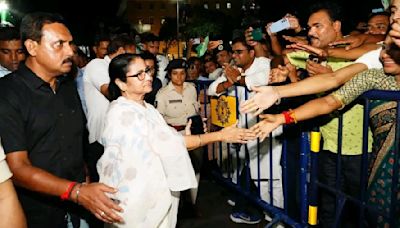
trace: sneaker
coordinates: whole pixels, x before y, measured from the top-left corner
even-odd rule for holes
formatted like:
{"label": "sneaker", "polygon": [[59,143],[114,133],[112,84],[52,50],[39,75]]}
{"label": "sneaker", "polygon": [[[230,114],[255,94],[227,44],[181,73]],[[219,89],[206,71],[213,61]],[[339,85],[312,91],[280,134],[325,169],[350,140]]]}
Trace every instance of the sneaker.
{"label": "sneaker", "polygon": [[229,205],[233,207],[234,205],[235,207],[235,201],[231,199],[228,199],[227,202]]}
{"label": "sneaker", "polygon": [[230,218],[233,222],[237,223],[252,224],[258,224],[261,220],[259,216],[254,215],[250,215],[244,212],[232,212],[234,213],[230,214]]}

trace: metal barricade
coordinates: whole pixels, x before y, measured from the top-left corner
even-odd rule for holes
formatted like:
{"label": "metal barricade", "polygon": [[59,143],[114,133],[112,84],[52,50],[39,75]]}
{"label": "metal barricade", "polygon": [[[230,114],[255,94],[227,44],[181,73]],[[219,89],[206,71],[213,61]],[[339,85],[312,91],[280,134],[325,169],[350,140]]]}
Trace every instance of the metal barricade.
{"label": "metal barricade", "polygon": [[[241,165],[249,165],[249,154],[246,148],[243,164],[239,160],[240,157],[238,148],[233,150],[229,144],[226,148],[226,156],[221,142],[212,146],[212,159],[218,160],[218,168],[212,171],[214,177],[217,181],[244,198],[267,213],[272,217],[272,221],[268,223],[266,227],[272,227],[273,224],[281,223],[291,227],[303,227],[314,226],[318,224],[318,193],[321,189],[329,191],[336,196],[336,200],[335,227],[340,227],[340,221],[343,208],[347,202],[355,203],[359,208],[358,217],[359,227],[367,227],[366,217],[370,216],[370,212],[376,213],[390,220],[390,227],[398,227],[399,207],[398,197],[399,193],[399,161],[400,131],[396,129],[394,143],[394,149],[393,176],[391,180],[391,193],[390,197],[391,201],[390,211],[379,211],[368,205],[368,198],[366,194],[368,171],[368,135],[370,104],[370,100],[378,100],[393,101],[397,102],[396,113],[395,128],[399,130],[400,124],[400,118],[398,114],[400,110],[400,93],[387,91],[370,91],[361,96],[365,100],[364,109],[363,138],[363,155],[361,167],[363,175],[360,177],[361,189],[358,197],[351,196],[339,190],[341,180],[338,180],[334,188],[328,186],[318,181],[318,157],[320,149],[320,144],[321,136],[318,130],[307,132],[302,132],[300,137],[299,158],[300,167],[298,171],[299,175],[299,216],[295,218],[288,213],[288,204],[293,203],[287,201],[288,192],[293,190],[288,188],[288,172],[287,161],[288,151],[287,140],[283,138],[281,159],[282,173],[283,193],[284,201],[283,208],[276,207],[273,203],[273,184],[269,184],[269,203],[261,198],[260,193],[261,182],[266,180],[261,178],[260,155],[260,147],[258,143],[257,148],[257,177],[246,175],[246,179],[241,178],[239,172],[232,173],[233,165],[236,164],[236,170],[241,171]],[[339,117],[338,140],[338,145],[336,177],[340,176],[341,168],[341,161],[342,127],[343,123]],[[207,89],[211,82],[197,82],[198,93],[202,90],[203,101],[207,101]],[[252,192],[250,188],[250,182],[256,183],[257,187],[257,192]],[[271,164],[269,167],[269,181],[273,180],[273,168]],[[273,153],[269,153],[269,161],[273,162]],[[272,145],[273,141],[271,139],[268,151],[272,151]],[[247,115],[245,115],[246,123],[245,127],[249,127],[247,123]],[[237,87],[235,89],[235,96],[238,97]],[[204,109],[207,113],[207,105],[205,102]],[[246,90],[245,99],[249,95]]]}
{"label": "metal barricade", "polygon": [[[247,145],[242,145],[245,151],[244,155],[239,153],[240,145],[232,146],[228,144],[225,151],[222,143],[214,144],[211,149],[213,150],[211,158],[217,160],[218,168],[212,171],[213,177],[221,184],[225,186],[250,202],[255,206],[260,208],[273,219],[265,227],[271,227],[276,224],[281,223],[288,227],[307,227],[309,218],[308,191],[310,160],[310,150],[309,133],[305,132],[301,134],[301,143],[298,151],[300,158],[299,162],[300,164],[298,185],[299,204],[300,212],[298,218],[295,219],[288,215],[288,204],[295,203],[286,201],[289,192],[287,180],[288,173],[287,160],[288,151],[286,139],[282,141],[282,153],[281,158],[283,193],[283,200],[284,198],[283,208],[276,207],[274,204],[274,171],[272,165],[269,166],[269,177],[262,178],[262,168],[260,164],[261,150],[259,142],[257,145],[257,162],[256,171],[252,171],[257,175],[245,175],[245,178],[240,176],[240,171],[249,166],[250,157]],[[207,89],[211,82],[209,81],[200,81],[196,83],[199,94],[201,94],[203,101],[207,101]],[[269,180],[268,189],[269,200],[263,200],[260,195],[266,189],[261,189],[261,183]],[[275,155],[272,153],[268,153],[268,159],[271,164]],[[248,115],[241,115],[246,120],[244,128],[250,127],[247,120]],[[251,191],[250,185],[254,183],[257,187],[257,192]],[[207,113],[209,108],[205,102],[204,104],[203,113]],[[238,89],[240,88],[235,87],[233,94],[238,98]],[[246,99],[250,95],[246,89],[245,94],[240,96]],[[271,139],[268,148],[272,152],[273,143]],[[239,99],[237,99],[237,110],[239,106]],[[309,202],[315,204],[315,199]],[[236,172],[232,171],[234,165]],[[310,208],[311,214],[314,208]]]}
{"label": "metal barricade", "polygon": [[[379,216],[388,221],[388,226],[394,228],[399,226],[398,222],[400,213],[399,206],[399,159],[400,131],[398,130],[400,126],[400,117],[398,114],[400,110],[400,92],[388,91],[369,91],[361,97],[364,101],[363,143],[362,150],[362,157],[359,195],[355,197],[347,194],[340,190],[341,183],[339,178],[342,170],[341,157],[342,132],[341,131],[343,123],[341,117],[339,118],[338,141],[338,149],[336,169],[336,186],[332,187],[320,182],[317,177],[318,167],[318,155],[316,148],[317,142],[314,149],[311,142],[311,170],[310,193],[309,198],[310,202],[309,209],[309,225],[317,225],[317,206],[316,202],[318,189],[328,191],[336,196],[336,201],[335,222],[333,227],[341,227],[341,220],[343,209],[348,201],[358,206],[358,214],[357,227],[384,227],[378,224],[375,218]],[[391,179],[387,179],[379,184],[386,185],[391,184],[390,201],[390,210],[380,210],[374,205],[370,205],[372,199],[367,196],[369,184],[373,184],[373,181],[367,181],[371,173],[368,167],[368,163],[375,161],[373,158],[378,151],[372,151],[370,157],[368,151],[368,129],[370,120],[371,102],[376,100],[385,101],[392,101],[396,103],[392,111],[395,109],[395,120],[391,120],[386,118],[387,124],[393,123],[393,126],[396,130],[393,145],[394,154],[392,163],[393,165],[393,174]]]}

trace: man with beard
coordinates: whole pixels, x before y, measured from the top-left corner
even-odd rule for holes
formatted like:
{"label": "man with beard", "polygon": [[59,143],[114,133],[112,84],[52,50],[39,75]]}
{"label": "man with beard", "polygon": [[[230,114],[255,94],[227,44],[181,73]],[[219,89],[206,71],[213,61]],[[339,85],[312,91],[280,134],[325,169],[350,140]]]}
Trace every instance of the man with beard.
{"label": "man with beard", "polygon": [[84,183],[85,177],[83,156],[84,126],[84,116],[73,79],[63,76],[71,70],[73,52],[71,48],[72,36],[60,16],[47,13],[33,13],[25,16],[21,23],[21,38],[26,48],[28,55],[25,64],[21,64],[17,70],[0,80],[0,135],[9,167],[13,174],[13,181],[17,185],[18,195],[26,215],[28,227],[79,227],[81,221],[80,217],[84,214],[81,205],[94,214],[97,218],[109,223],[122,221],[116,212],[122,209],[105,195],[112,194],[118,190],[99,183]]}

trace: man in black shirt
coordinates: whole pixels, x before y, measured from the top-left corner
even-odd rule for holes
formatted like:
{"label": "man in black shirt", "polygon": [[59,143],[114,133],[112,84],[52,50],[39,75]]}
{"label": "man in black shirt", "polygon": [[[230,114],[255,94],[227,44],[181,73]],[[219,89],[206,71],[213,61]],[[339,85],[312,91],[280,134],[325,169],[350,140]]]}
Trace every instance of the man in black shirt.
{"label": "man in black shirt", "polygon": [[21,37],[29,55],[26,60],[17,71],[0,80],[0,135],[5,152],[7,161],[13,174],[13,181],[18,187],[18,192],[27,220],[29,227],[65,227],[68,221],[73,223],[74,227],[79,227],[79,204],[89,210],[98,218],[106,222],[120,222],[121,218],[115,213],[122,209],[108,198],[105,193],[115,193],[115,189],[99,183],[80,184],[85,180],[83,156],[83,146],[84,116],[73,80],[63,75],[70,71],[73,52],[70,45],[72,37],[68,29],[64,24],[60,16],[46,13],[33,13],[24,17],[21,23]]}

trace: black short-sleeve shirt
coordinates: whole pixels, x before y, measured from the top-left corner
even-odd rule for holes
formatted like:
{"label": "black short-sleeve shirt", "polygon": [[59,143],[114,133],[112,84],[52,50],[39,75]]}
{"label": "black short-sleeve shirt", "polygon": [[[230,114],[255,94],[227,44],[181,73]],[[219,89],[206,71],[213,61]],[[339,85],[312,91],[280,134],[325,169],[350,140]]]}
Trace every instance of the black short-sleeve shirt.
{"label": "black short-sleeve shirt", "polygon": [[[40,168],[56,176],[73,181],[84,181],[83,145],[83,135],[85,120],[76,88],[73,79],[66,76],[57,77],[57,87],[54,93],[50,85],[34,74],[29,68],[22,64],[17,71],[5,77],[0,79],[0,138],[6,154],[18,151],[26,151],[33,166]],[[26,190],[19,191],[21,202],[25,210],[43,207],[50,213],[54,213],[59,209],[63,208],[57,199],[47,199],[39,200],[39,196]],[[51,215],[44,212],[44,216],[51,220]]]}

